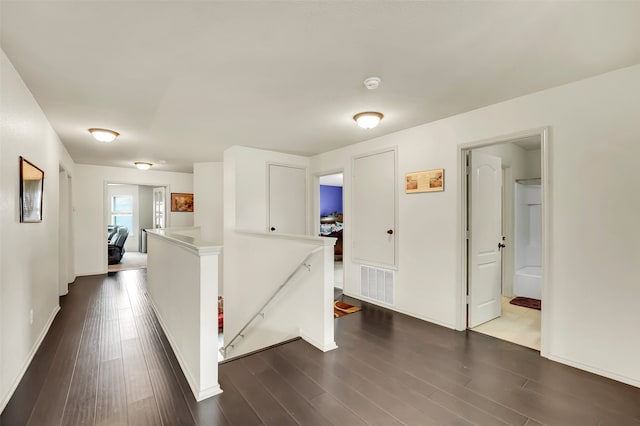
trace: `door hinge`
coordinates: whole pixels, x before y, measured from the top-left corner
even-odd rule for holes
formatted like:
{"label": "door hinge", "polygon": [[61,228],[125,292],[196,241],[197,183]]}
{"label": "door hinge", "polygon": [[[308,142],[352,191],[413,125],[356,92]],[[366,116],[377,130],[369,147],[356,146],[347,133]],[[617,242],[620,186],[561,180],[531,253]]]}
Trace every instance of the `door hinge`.
{"label": "door hinge", "polygon": [[470,230],[466,230],[466,238],[468,241],[471,237],[471,232]]}
{"label": "door hinge", "polygon": [[470,304],[471,300],[471,298],[469,294],[467,294],[466,299],[466,303],[469,304]]}
{"label": "door hinge", "polygon": [[467,165],[466,168],[466,174],[467,176],[470,175],[471,170],[471,166]]}

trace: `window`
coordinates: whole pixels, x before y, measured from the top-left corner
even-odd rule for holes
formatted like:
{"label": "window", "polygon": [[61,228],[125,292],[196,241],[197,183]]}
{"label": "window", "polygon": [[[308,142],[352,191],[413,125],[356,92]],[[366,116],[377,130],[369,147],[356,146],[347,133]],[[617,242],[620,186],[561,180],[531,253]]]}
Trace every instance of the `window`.
{"label": "window", "polygon": [[129,229],[130,235],[133,231],[133,197],[129,195],[116,195],[112,197],[111,204],[111,219],[110,224],[115,225],[123,226]]}

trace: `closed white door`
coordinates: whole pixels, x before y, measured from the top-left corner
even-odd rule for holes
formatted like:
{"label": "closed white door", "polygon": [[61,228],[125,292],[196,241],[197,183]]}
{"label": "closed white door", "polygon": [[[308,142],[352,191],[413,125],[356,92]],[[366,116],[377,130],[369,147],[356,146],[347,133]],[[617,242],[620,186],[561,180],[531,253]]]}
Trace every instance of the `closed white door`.
{"label": "closed white door", "polygon": [[268,232],[302,235],[306,234],[306,224],[307,220],[306,207],[306,169],[297,167],[277,165],[270,164],[268,173],[269,175],[268,201],[269,199],[268,216]]}
{"label": "closed white door", "polygon": [[502,202],[501,197],[502,175],[501,159],[481,152],[470,152],[470,179],[468,228],[470,232],[469,241],[468,277],[469,305],[469,329],[500,316],[501,312],[501,260],[500,245],[502,241],[501,228]]}
{"label": "closed white door", "polygon": [[352,237],[352,254],[354,262],[387,266],[396,266],[396,222],[395,215],[396,183],[395,150],[356,158],[353,164],[353,185],[352,198],[353,202]]}
{"label": "closed white door", "polygon": [[165,200],[165,187],[157,187],[153,189],[153,229],[161,228],[165,228],[166,223]]}

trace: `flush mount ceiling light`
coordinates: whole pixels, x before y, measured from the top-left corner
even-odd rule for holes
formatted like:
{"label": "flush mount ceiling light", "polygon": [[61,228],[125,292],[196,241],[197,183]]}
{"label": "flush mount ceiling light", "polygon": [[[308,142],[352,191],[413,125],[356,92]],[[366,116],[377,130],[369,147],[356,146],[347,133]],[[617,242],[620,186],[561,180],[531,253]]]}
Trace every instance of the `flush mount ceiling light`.
{"label": "flush mount ceiling light", "polygon": [[153,164],[152,163],[144,162],[134,162],[134,165],[140,170],[146,170],[150,169]]}
{"label": "flush mount ceiling light", "polygon": [[119,136],[118,132],[112,130],[97,128],[91,128],[87,130],[92,134],[95,139],[101,142],[111,142],[115,140]]}
{"label": "flush mount ceiling light", "polygon": [[353,118],[360,127],[366,129],[370,129],[375,128],[383,117],[383,114],[378,112],[363,112],[356,114]]}

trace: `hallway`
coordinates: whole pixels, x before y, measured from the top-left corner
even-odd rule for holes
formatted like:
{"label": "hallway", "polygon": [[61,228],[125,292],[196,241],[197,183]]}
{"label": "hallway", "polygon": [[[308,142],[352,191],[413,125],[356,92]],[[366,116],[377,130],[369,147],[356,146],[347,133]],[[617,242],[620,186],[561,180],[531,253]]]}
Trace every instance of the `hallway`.
{"label": "hallway", "polygon": [[[325,354],[300,340],[220,365],[221,394],[197,404],[144,294],[146,270],[136,270],[78,278],[61,302],[62,309],[10,403],[0,417],[1,426],[38,425],[288,425],[440,424],[579,425],[602,424],[640,425],[640,389],[542,359],[535,351],[474,332],[457,332],[367,304],[362,311],[336,320],[337,350]],[[353,305],[361,302],[345,297]]]}

